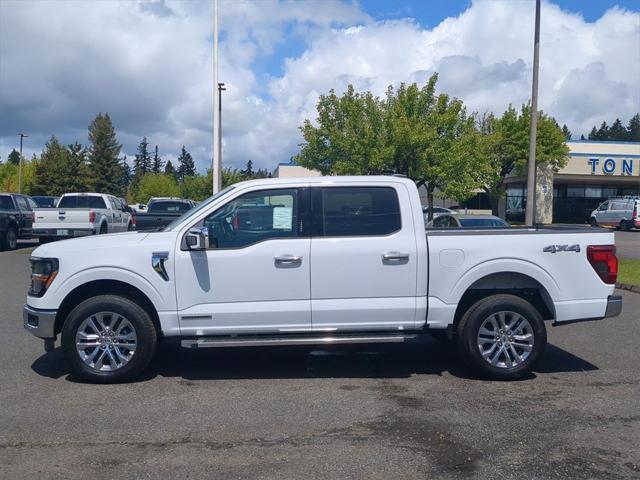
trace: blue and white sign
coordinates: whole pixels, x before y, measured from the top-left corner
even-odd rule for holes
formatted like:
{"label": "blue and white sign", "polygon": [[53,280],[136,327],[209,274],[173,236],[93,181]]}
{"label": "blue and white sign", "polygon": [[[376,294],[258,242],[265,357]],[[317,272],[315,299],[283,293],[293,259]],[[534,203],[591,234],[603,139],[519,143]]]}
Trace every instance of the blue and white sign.
{"label": "blue and white sign", "polygon": [[593,175],[597,175],[601,174],[608,175],[631,176],[640,176],[640,159],[632,158],[604,158],[592,157],[587,159],[587,162],[590,168],[590,173]]}

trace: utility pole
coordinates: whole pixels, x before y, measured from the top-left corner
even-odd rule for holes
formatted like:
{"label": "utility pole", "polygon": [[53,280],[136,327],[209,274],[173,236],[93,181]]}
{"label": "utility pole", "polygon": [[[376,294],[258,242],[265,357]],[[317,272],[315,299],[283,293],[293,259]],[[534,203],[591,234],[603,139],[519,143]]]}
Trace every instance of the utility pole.
{"label": "utility pole", "polygon": [[537,109],[538,85],[539,63],[540,22],[540,14],[541,0],[536,0],[534,43],[533,77],[532,86],[531,117],[530,144],[528,166],[527,189],[527,202],[525,214],[525,221],[527,226],[533,226],[536,222],[536,172],[537,174],[536,159],[537,123],[538,114]]}
{"label": "utility pole", "polygon": [[20,154],[19,163],[19,178],[18,193],[23,193],[21,192],[22,186],[22,157],[23,143],[23,139],[28,137],[29,136],[23,133],[19,133],[20,139],[20,145],[19,156]]}
{"label": "utility pole", "polygon": [[[213,127],[213,163],[212,168],[213,186],[213,195],[221,190],[221,181],[220,142],[220,118],[215,116],[219,113],[219,105],[218,107],[220,92],[217,96],[214,90]],[[218,32],[219,0],[213,0],[213,82],[214,88],[219,87],[218,80]]]}
{"label": "utility pole", "polygon": [[[224,83],[218,83],[218,145],[218,162],[220,169],[220,174],[222,170],[222,91],[226,90]],[[221,181],[221,174],[220,176],[220,183]]]}

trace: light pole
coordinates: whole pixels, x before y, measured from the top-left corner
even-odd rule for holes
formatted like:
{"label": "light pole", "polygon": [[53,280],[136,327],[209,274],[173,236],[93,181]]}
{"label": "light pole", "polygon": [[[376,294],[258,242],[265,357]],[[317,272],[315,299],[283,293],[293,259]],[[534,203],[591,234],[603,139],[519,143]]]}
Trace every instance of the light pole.
{"label": "light pole", "polygon": [[19,133],[20,139],[20,145],[19,156],[20,154],[19,163],[19,183],[18,187],[19,189],[18,193],[21,193],[22,183],[22,155],[23,143],[23,139],[28,137],[28,135],[23,133]]}
{"label": "light pole", "polygon": [[[216,123],[216,115],[219,111],[219,106],[215,104],[218,103],[219,95],[215,95],[214,91],[213,100],[214,98],[213,119],[213,158],[212,165],[213,195],[221,190],[221,168],[219,154],[220,150],[219,147],[220,139],[219,135],[220,129],[219,123],[220,119],[218,118]],[[214,89],[218,86],[218,20],[219,0],[213,0],[213,81]]]}
{"label": "light pole", "polygon": [[536,0],[534,42],[533,78],[532,85],[531,119],[530,144],[528,164],[527,191],[527,202],[525,214],[525,222],[527,226],[533,226],[536,222],[536,175],[537,171],[536,162],[537,120],[538,75],[539,71],[539,53],[540,31],[540,0]]}
{"label": "light pole", "polygon": [[[222,91],[226,90],[224,83],[218,83],[218,142],[217,146],[218,150],[218,167],[222,173]],[[220,182],[222,180],[220,177]]]}

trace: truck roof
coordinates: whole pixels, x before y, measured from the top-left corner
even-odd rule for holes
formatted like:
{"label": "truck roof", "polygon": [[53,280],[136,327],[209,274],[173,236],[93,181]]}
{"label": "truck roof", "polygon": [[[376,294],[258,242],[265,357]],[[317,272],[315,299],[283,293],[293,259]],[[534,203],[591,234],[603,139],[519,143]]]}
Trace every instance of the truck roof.
{"label": "truck roof", "polygon": [[332,176],[310,177],[269,178],[264,178],[244,181],[233,184],[236,186],[259,185],[290,184],[306,183],[317,184],[339,184],[343,183],[347,184],[360,183],[374,183],[378,182],[385,183],[401,183],[415,185],[414,181],[406,177],[391,175],[372,175],[370,176],[363,175],[359,176]]}

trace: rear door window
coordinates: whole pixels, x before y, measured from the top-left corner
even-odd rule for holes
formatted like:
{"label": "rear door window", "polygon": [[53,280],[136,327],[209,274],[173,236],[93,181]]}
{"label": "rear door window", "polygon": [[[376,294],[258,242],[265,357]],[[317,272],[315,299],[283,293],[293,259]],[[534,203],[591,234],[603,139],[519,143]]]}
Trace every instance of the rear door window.
{"label": "rear door window", "polygon": [[401,230],[401,215],[397,193],[393,187],[323,187],[315,190],[313,206],[314,212],[314,229],[317,235],[337,237],[342,236],[378,236],[390,234]]}
{"label": "rear door window", "polygon": [[15,199],[19,209],[22,211],[31,211],[31,209],[27,202],[25,198],[21,196],[16,196]]}

